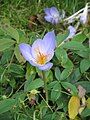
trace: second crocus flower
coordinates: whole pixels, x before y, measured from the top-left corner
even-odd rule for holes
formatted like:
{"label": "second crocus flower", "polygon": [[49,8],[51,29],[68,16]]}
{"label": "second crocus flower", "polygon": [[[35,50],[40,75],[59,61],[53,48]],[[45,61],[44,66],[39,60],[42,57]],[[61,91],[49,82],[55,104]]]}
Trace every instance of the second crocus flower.
{"label": "second crocus flower", "polygon": [[50,7],[52,8],[48,8],[44,9],[45,15],[45,17],[44,17],[46,21],[47,21],[53,24],[58,24],[61,18],[60,14],[56,7]]}

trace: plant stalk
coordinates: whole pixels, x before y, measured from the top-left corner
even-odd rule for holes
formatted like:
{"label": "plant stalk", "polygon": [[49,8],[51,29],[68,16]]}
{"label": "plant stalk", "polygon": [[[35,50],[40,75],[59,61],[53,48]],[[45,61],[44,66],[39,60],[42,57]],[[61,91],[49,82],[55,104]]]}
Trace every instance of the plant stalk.
{"label": "plant stalk", "polygon": [[42,71],[43,78],[44,84],[45,93],[46,99],[47,104],[48,102],[48,92],[47,85],[47,81],[45,75],[46,74]]}

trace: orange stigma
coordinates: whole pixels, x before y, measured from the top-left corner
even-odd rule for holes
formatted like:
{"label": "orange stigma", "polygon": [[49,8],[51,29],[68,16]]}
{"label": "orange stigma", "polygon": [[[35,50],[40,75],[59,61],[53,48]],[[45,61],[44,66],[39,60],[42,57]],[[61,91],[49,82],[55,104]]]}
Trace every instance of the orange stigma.
{"label": "orange stigma", "polygon": [[37,63],[42,65],[45,64],[47,57],[47,56],[39,52],[39,54],[37,56]]}
{"label": "orange stigma", "polygon": [[46,63],[47,57],[47,55],[46,55],[40,51],[39,47],[37,47],[36,49],[35,47],[36,56],[37,54],[36,60],[37,64],[38,64],[42,65]]}

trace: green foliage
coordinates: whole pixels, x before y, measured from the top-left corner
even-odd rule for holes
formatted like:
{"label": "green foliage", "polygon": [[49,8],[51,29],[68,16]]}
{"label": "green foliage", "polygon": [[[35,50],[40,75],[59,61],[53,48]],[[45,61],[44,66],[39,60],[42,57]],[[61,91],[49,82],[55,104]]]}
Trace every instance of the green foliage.
{"label": "green foliage", "polygon": [[[74,13],[83,7],[84,7],[86,1],[74,0],[67,1],[53,0],[49,1],[43,0],[7,0],[1,0],[0,3],[1,4],[0,11],[1,11],[0,16],[0,120],[69,120],[68,108],[68,104],[71,96],[78,96],[78,86],[81,85],[86,91],[85,97],[86,99],[90,98],[90,44],[89,46],[90,38],[90,29],[88,25],[80,25],[75,36],[67,41],[66,39],[70,32],[67,30],[68,24],[61,21],[61,24],[56,25],[52,25],[44,21],[43,9],[47,7],[56,6],[59,10],[64,9],[66,12],[66,17]],[[53,62],[53,66],[49,71],[44,71],[44,76],[42,72],[25,60],[21,53],[20,54],[19,45],[21,43],[27,43],[31,45],[35,40],[39,38],[43,38],[45,33],[54,29],[56,35],[56,39],[57,45],[53,59],[51,61]],[[84,106],[85,108],[80,115],[77,111],[78,116],[74,119],[80,119],[84,120],[89,119],[90,114],[90,110],[85,101],[85,105],[83,105],[82,98],[80,98],[80,107]],[[47,87],[48,93],[48,101],[46,101],[45,81],[46,80]],[[33,22],[31,18],[35,16],[36,18]],[[75,27],[76,25],[77,19],[75,22]],[[71,104],[71,111],[73,109]],[[74,102],[73,103],[74,106]]]}
{"label": "green foliage", "polygon": [[54,101],[55,101],[60,97],[61,93],[61,86],[59,82],[56,82],[53,87],[51,93],[51,100]]}
{"label": "green foliage", "polygon": [[69,90],[72,95],[77,95],[78,91],[76,87],[75,86],[75,85],[70,84],[72,83],[65,82],[61,82],[62,85],[68,92]]}
{"label": "green foliage", "polygon": [[86,108],[82,113],[81,116],[84,117],[90,116],[90,109]]}
{"label": "green foliage", "polygon": [[9,48],[15,44],[15,41],[11,39],[6,38],[2,38],[1,40],[0,38],[0,51],[3,51]]}
{"label": "green foliage", "polygon": [[28,85],[24,87],[26,88],[25,91],[30,91],[34,89],[36,89],[43,86],[44,85],[44,81],[43,83],[42,79],[38,78],[39,79],[36,79],[28,84],[26,84]]}
{"label": "green foliage", "polygon": [[4,100],[0,102],[0,114],[4,113],[12,109],[13,109],[13,108],[15,104],[15,100],[13,99],[4,99]]}
{"label": "green foliage", "polygon": [[80,67],[81,73],[83,73],[89,69],[90,67],[90,60],[86,59],[83,59],[80,63]]}
{"label": "green foliage", "polygon": [[8,25],[7,25],[4,30],[5,30],[6,34],[9,35],[9,36],[17,41],[18,44],[19,42],[19,35],[17,30],[12,27]]}

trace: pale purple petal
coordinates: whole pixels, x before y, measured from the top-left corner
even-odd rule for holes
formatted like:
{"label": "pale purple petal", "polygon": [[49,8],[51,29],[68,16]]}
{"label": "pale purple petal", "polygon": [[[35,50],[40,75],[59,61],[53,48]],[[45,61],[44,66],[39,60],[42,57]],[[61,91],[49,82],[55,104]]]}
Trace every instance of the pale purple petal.
{"label": "pale purple petal", "polygon": [[36,63],[30,60],[29,63],[33,66],[38,66]]}
{"label": "pale purple petal", "polygon": [[33,59],[31,53],[31,46],[27,44],[23,43],[22,42],[19,46],[20,51],[24,58],[28,61]]}
{"label": "pale purple petal", "polygon": [[45,16],[45,18],[44,16],[45,20],[52,23],[53,18],[50,16]]}
{"label": "pale purple petal", "polygon": [[71,38],[75,35],[76,31],[76,30],[73,26],[69,26],[68,28],[69,32],[69,36],[67,37]]}
{"label": "pale purple petal", "polygon": [[57,17],[59,16],[59,11],[56,9],[58,8],[52,7],[51,6],[50,11],[51,15]]}
{"label": "pale purple petal", "polygon": [[54,20],[53,24],[58,24],[60,19],[58,17],[55,19]]}
{"label": "pale purple petal", "polygon": [[54,54],[54,50],[50,51],[47,53],[47,61],[45,62],[48,62],[53,58]]}
{"label": "pale purple petal", "polygon": [[56,40],[54,31],[50,32],[49,32],[44,36],[43,40],[45,49],[48,54],[49,52],[54,50],[56,46]]}
{"label": "pale purple petal", "polygon": [[46,54],[45,45],[44,47],[43,40],[42,39],[38,39],[33,43],[31,51],[32,53],[32,57],[33,55],[34,59],[37,59],[37,54],[38,56],[40,52],[41,53]]}
{"label": "pale purple petal", "polygon": [[80,19],[81,23],[85,24],[87,19],[85,16],[81,16]]}
{"label": "pale purple petal", "polygon": [[46,64],[37,68],[41,69],[39,70],[46,70],[44,71],[51,69],[51,68],[53,65],[54,64],[50,62]]}
{"label": "pale purple petal", "polygon": [[46,15],[51,15],[50,10],[50,8],[45,8],[44,11]]}

